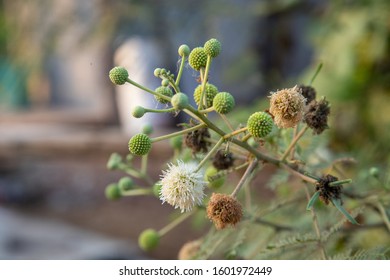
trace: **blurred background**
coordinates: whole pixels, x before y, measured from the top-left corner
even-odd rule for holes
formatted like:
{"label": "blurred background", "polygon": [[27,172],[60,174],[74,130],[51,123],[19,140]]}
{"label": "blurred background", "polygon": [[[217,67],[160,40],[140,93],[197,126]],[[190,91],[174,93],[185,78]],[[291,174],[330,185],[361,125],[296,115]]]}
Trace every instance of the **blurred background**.
{"label": "blurred background", "polygon": [[[126,156],[129,136],[139,131],[146,122],[154,123],[154,134],[159,135],[175,128],[181,117],[157,118],[151,114],[141,120],[131,117],[131,108],[136,105],[157,106],[154,99],[130,86],[115,87],[108,79],[108,72],[115,65],[126,66],[133,80],[150,88],[158,87],[161,81],[153,76],[153,69],[161,66],[176,74],[179,60],[177,49],[183,43],[195,48],[214,36],[222,43],[223,51],[212,65],[211,79],[221,90],[231,92],[241,108],[259,103],[272,91],[308,82],[319,64],[323,62],[323,68],[313,84],[319,96],[325,96],[332,105],[331,129],[326,132],[332,151],[355,157],[363,168],[374,166],[387,168],[390,158],[390,2],[386,0],[270,0],[188,1],[172,0],[162,1],[142,0],[0,0],[0,259],[105,259],[176,258],[178,249],[185,242],[202,234],[185,223],[165,238],[159,249],[147,255],[137,248],[137,236],[145,227],[162,228],[169,220],[172,209],[154,198],[142,197],[127,198],[117,202],[107,201],[104,195],[105,185],[119,179],[123,174],[106,170],[106,163],[112,151]],[[172,155],[162,144],[152,150],[152,175],[157,181],[163,162]],[[191,95],[196,84],[197,74],[188,66],[183,76],[181,90]]]}

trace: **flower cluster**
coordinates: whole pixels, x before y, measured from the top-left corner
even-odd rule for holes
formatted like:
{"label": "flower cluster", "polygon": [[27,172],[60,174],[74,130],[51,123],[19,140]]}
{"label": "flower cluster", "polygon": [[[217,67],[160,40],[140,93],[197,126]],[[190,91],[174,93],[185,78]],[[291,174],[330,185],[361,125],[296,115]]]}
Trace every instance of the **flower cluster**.
{"label": "flower cluster", "polygon": [[[110,170],[122,170],[130,175],[146,182],[150,187],[138,187],[130,177],[124,177],[117,183],[110,184],[106,190],[106,196],[113,200],[124,196],[145,195],[153,195],[181,212],[182,216],[160,230],[148,229],[141,233],[139,240],[140,247],[148,251],[157,247],[163,235],[193,213],[206,209],[206,216],[218,230],[238,226],[244,218],[245,209],[240,202],[239,192],[249,185],[260,165],[271,164],[277,167],[281,167],[315,186],[315,193],[309,203],[309,209],[319,197],[326,205],[331,201],[351,222],[355,222],[340,205],[342,190],[341,185],[350,181],[340,181],[330,175],[319,178],[305,171],[305,166],[295,159],[299,152],[295,148],[307,129],[312,129],[314,134],[320,134],[328,127],[329,103],[324,99],[316,100],[317,93],[313,87],[302,85],[271,92],[268,107],[257,109],[249,113],[244,122],[235,124],[234,111],[236,102],[233,94],[212,83],[209,74],[212,62],[222,52],[221,43],[213,37],[203,45],[190,49],[185,43],[178,48],[181,64],[177,75],[164,68],[156,68],[153,73],[156,78],[161,79],[161,86],[153,90],[139,84],[130,79],[127,70],[119,66],[110,70],[109,77],[115,85],[131,84],[154,96],[157,102],[165,105],[165,109],[155,109],[136,106],[131,114],[136,118],[141,118],[148,113],[176,113],[183,112],[191,117],[190,121],[181,125],[181,130],[169,134],[151,138],[151,127],[145,127],[143,131],[131,137],[128,143],[129,154],[124,160],[117,154],[112,155],[107,165]],[[149,154],[157,151],[153,143],[169,139],[174,152],[173,157],[166,170],[162,171],[158,181],[147,173]],[[186,62],[195,70],[199,72],[200,82],[191,95],[180,90],[180,82]],[[289,146],[264,152],[264,142],[275,146],[275,138],[281,134],[272,131],[294,128],[294,135]],[[185,245],[179,256],[183,259],[192,258],[200,248],[200,239]],[[234,180],[228,179],[229,174],[236,171],[241,177],[231,191],[230,187]],[[133,158],[141,157],[141,167],[136,169]],[[192,98],[197,107],[191,106],[190,97]],[[246,191],[246,205],[250,199]],[[219,118],[220,122],[215,121],[215,117]],[[227,118],[233,114],[232,119]]]}

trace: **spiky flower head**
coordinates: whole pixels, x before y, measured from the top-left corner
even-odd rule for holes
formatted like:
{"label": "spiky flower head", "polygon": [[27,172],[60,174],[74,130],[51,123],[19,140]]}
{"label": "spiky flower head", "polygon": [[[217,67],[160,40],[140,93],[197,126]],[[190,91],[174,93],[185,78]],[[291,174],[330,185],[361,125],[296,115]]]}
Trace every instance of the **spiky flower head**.
{"label": "spiky flower head", "polygon": [[125,84],[127,80],[129,75],[127,70],[123,67],[117,67],[119,66],[112,68],[109,73],[109,77],[112,82],[117,85],[121,85]]}
{"label": "spiky flower head", "polygon": [[213,38],[209,40],[204,44],[204,49],[207,55],[209,55],[212,57],[216,57],[221,51],[221,44],[217,39]]}
{"label": "spiky flower head", "polygon": [[[155,92],[164,96],[171,97],[173,96],[173,92],[172,91],[169,87],[165,86],[161,86],[157,88],[156,87]],[[155,99],[160,103],[163,104],[167,104],[169,101],[159,96],[155,95]]]}
{"label": "spiky flower head", "polygon": [[139,235],[138,242],[140,248],[146,251],[150,251],[154,249],[158,246],[160,238],[160,236],[156,230],[152,229],[146,229]]}
{"label": "spiky flower head", "polygon": [[147,135],[143,133],[139,133],[134,136],[130,139],[128,144],[129,150],[132,154],[137,155],[144,155],[148,154],[151,148],[152,144],[151,140],[148,135]]}
{"label": "spiky flower head", "polygon": [[182,110],[183,109],[187,106],[188,106],[189,102],[187,95],[183,93],[179,92],[172,96],[171,103],[173,107],[174,108],[178,111]]}
{"label": "spiky flower head", "polygon": [[300,89],[296,86],[294,87],[280,90],[271,94],[270,99],[270,107],[269,111],[274,117],[275,124],[280,128],[285,128],[294,127],[302,120],[305,106],[306,99],[302,95]]}
{"label": "spiky flower head", "polygon": [[[208,83],[207,83],[205,87],[205,92],[207,107],[208,108],[212,106],[214,97],[218,94],[218,88],[212,84]],[[194,99],[197,105],[201,104],[200,103],[201,96],[202,90],[202,85],[199,85],[195,88],[194,93]]]}
{"label": "spiky flower head", "polygon": [[247,123],[248,131],[252,136],[256,138],[260,138],[264,137],[269,134],[272,130],[273,126],[273,120],[271,116],[265,112],[256,112],[251,115],[248,119]]}
{"label": "spiky flower head", "polygon": [[178,49],[178,53],[181,57],[185,56],[186,58],[190,53],[190,47],[189,49],[188,45],[185,44],[181,45]]}
{"label": "spiky flower head", "polygon": [[216,112],[220,113],[221,114],[226,114],[230,112],[231,112],[235,105],[235,101],[233,96],[230,93],[226,92],[220,92],[214,97],[213,102],[213,106]]}
{"label": "spiky flower head", "polygon": [[176,208],[180,208],[181,212],[191,211],[194,206],[202,203],[204,196],[204,187],[206,183],[203,179],[203,175],[197,170],[197,165],[194,163],[185,163],[178,160],[177,165],[169,164],[168,170],[164,171],[161,177],[161,183],[160,200],[169,204]]}
{"label": "spiky flower head", "polygon": [[243,215],[242,211],[242,207],[240,203],[236,199],[229,195],[218,193],[213,193],[208,204],[207,209],[207,214],[208,218],[212,221],[217,229],[222,229],[230,225],[234,226],[240,221]]}
{"label": "spiky flower head", "polygon": [[190,65],[193,69],[198,71],[202,68],[206,67],[207,61],[207,55],[203,47],[197,47],[192,50],[189,55],[188,61]]}

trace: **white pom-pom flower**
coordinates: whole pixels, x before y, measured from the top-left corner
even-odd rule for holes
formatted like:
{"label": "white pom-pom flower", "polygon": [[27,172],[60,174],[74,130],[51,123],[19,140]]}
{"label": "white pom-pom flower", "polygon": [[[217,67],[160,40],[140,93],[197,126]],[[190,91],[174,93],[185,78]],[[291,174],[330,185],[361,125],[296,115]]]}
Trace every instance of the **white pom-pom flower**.
{"label": "white pom-pom flower", "polygon": [[178,160],[177,165],[169,164],[168,170],[164,171],[161,177],[161,182],[160,199],[164,202],[166,202],[176,208],[180,208],[181,212],[191,211],[194,206],[202,203],[204,196],[204,188],[206,183],[203,179],[203,174],[196,170],[198,166],[194,163],[185,163]]}

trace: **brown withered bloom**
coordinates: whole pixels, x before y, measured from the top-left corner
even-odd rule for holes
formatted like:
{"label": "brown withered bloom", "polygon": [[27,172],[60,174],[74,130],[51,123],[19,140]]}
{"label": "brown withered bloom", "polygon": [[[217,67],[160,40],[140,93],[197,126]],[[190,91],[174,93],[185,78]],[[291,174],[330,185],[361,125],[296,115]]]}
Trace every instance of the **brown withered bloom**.
{"label": "brown withered bloom", "polygon": [[[205,153],[208,151],[208,146],[209,148],[210,143],[206,141],[206,138],[210,138],[210,134],[207,128],[205,127],[204,127],[188,133],[185,138],[185,142],[186,146],[192,149],[193,154],[197,153],[201,151]],[[191,126],[197,125],[190,122]]]}
{"label": "brown withered bloom", "polygon": [[202,243],[202,241],[200,240],[192,240],[194,241],[190,241],[184,244],[179,251],[178,255],[178,259],[181,260],[189,260],[194,259],[194,258],[198,252]]}
{"label": "brown withered bloom", "polygon": [[310,86],[300,85],[299,88],[301,91],[302,96],[306,99],[306,105],[310,103],[312,101],[316,99],[316,90],[312,87]]}
{"label": "brown withered bloom", "polygon": [[269,111],[274,117],[274,121],[276,125],[280,128],[285,128],[294,127],[302,120],[304,112],[306,99],[302,96],[300,88],[296,87],[281,90],[272,93],[270,97],[270,107]]}
{"label": "brown withered bloom", "polygon": [[229,195],[218,193],[213,193],[208,204],[207,209],[207,216],[214,224],[217,229],[222,229],[230,225],[234,226],[240,221],[243,215],[242,208],[241,204],[234,198]]}
{"label": "brown withered bloom", "polygon": [[217,151],[212,162],[214,167],[219,170],[225,170],[233,166],[234,162],[234,158],[232,153],[225,150],[225,149],[221,149]]}
{"label": "brown withered bloom", "polygon": [[336,181],[338,181],[338,178],[333,176],[329,174],[328,174],[324,176],[323,176],[317,184],[316,189],[316,191],[320,191],[320,197],[319,195],[320,200],[324,202],[327,206],[328,205],[332,198],[339,199],[342,204],[341,196],[342,190],[342,186],[340,185],[334,186],[330,186],[329,183]]}
{"label": "brown withered bloom", "polygon": [[321,134],[324,130],[328,128],[328,116],[330,113],[330,109],[329,102],[324,99],[319,100],[321,101],[314,101],[309,104],[307,108],[306,112],[304,116],[304,120],[307,124],[313,131],[314,134]]}

